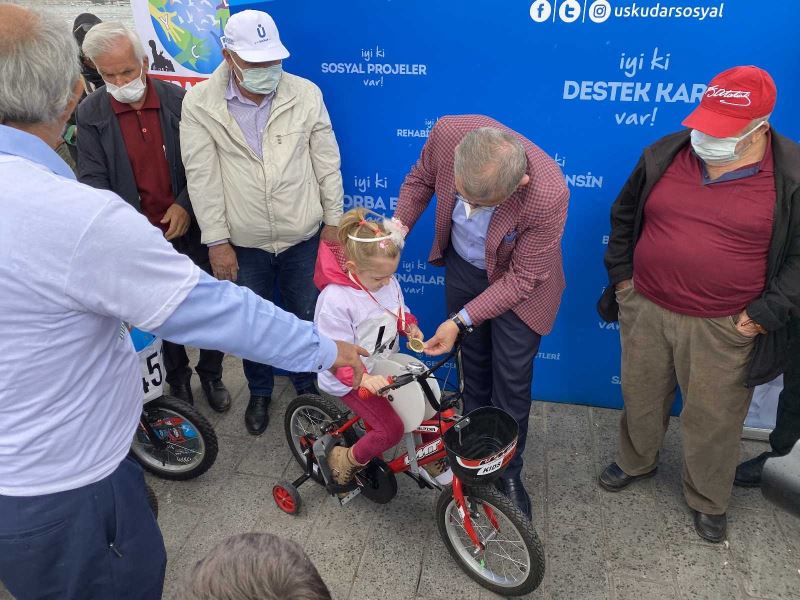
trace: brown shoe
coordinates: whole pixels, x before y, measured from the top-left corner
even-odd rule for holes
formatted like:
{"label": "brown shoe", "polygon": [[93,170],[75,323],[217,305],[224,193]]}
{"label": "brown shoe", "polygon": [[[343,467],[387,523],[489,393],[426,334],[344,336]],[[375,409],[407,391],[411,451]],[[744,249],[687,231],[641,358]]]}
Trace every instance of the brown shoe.
{"label": "brown shoe", "polygon": [[351,482],[357,472],[364,468],[367,464],[360,464],[354,458],[352,452],[352,448],[347,448],[340,446],[334,446],[331,450],[327,460],[332,472],[335,483],[339,485],[345,485]]}

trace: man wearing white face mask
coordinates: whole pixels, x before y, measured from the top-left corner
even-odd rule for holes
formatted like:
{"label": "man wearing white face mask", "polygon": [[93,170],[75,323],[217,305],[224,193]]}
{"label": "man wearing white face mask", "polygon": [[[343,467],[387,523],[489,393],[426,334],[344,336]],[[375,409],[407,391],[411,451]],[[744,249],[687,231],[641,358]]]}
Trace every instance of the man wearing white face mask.
{"label": "man wearing white face mask", "polygon": [[[200,242],[200,231],[192,212],[179,144],[179,126],[184,90],[175,85],[147,77],[149,62],[138,36],[121,23],[107,22],[95,25],[85,36],[81,50],[97,68],[106,85],[88,96],[80,105],[77,112],[78,138],[78,177],[81,182],[96,188],[110,190],[118,194],[159,228],[177,251],[190,257],[197,266],[211,274],[207,248]],[[204,394],[213,409],[222,413],[230,407],[230,396],[222,381],[222,352],[203,349],[196,368]],[[165,341],[163,346],[167,381],[172,395],[193,404],[189,360],[183,345]]]}
{"label": "man wearing white face mask", "polygon": [[[336,229],[342,214],[343,190],[338,147],[320,89],[309,81],[282,71],[282,61],[290,56],[271,17],[263,11],[246,10],[231,16],[225,27],[223,55],[225,59],[208,80],[193,87],[185,97],[181,127],[181,144],[191,198],[216,277],[236,282],[271,300],[276,282],[285,308],[302,319],[312,320],[318,292],[313,282],[313,271],[320,239],[336,240]],[[249,434],[262,434],[269,422],[268,409],[274,384],[272,367],[244,360],[244,369],[251,396],[244,418]],[[292,381],[298,393],[317,393],[313,373],[291,374]]]}
{"label": "man wearing white face mask", "polygon": [[654,475],[677,387],[682,391],[683,494],[693,511],[695,528],[700,537],[712,542],[724,541],[727,530],[726,513],[739,455],[739,440],[754,386],[769,381],[783,370],[787,356],[789,314],[800,306],[800,146],[771,129],[768,119],[775,105],[776,87],[769,73],[754,66],[744,66],[726,70],[711,81],[699,105],[682,124],[693,129],[669,135],[647,148],[611,210],[612,229],[605,260],[611,282],[597,306],[602,317],[610,322],[619,319],[622,348],[622,390],[624,402],[617,458],[600,476],[600,485],[608,491],[617,492],[637,480]]}

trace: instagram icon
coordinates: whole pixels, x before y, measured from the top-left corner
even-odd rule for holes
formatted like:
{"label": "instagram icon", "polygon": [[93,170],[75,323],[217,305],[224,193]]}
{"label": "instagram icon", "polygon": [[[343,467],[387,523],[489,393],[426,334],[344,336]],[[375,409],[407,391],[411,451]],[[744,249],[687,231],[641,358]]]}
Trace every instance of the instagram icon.
{"label": "instagram icon", "polygon": [[588,10],[589,18],[595,23],[601,23],[606,21],[610,17],[611,11],[610,3],[606,0],[595,0],[590,6]]}

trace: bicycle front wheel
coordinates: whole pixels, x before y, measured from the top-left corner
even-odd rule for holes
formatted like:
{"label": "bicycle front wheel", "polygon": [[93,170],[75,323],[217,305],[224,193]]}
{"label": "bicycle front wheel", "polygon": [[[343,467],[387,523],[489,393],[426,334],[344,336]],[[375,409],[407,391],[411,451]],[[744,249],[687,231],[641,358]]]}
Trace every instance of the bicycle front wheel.
{"label": "bicycle front wheel", "polygon": [[195,478],[208,470],[216,459],[218,451],[217,438],[213,428],[206,418],[192,406],[174,397],[165,396],[145,404],[142,417],[147,419],[155,433],[164,445],[163,449],[159,449],[149,437],[145,428],[141,425],[137,428],[131,448],[131,453],[144,469],[164,479],[177,480],[186,480]]}
{"label": "bicycle front wheel", "polygon": [[445,488],[438,499],[436,507],[436,520],[440,534],[451,555],[466,573],[483,587],[503,596],[520,596],[535,590],[541,583],[544,575],[545,561],[542,545],[532,524],[508,498],[491,486],[475,486],[464,489],[465,498],[472,524],[483,549],[477,552],[464,526],[464,522],[450,487]]}

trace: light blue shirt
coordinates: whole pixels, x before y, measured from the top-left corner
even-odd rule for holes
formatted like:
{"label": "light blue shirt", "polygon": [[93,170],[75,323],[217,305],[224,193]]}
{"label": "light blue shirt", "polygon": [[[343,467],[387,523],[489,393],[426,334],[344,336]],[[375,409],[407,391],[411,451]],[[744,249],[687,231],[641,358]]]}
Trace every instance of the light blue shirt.
{"label": "light blue shirt", "polygon": [[271,109],[275,93],[270,94],[265,96],[259,106],[242,94],[235,81],[235,75],[231,72],[227,89],[225,94],[228,110],[231,115],[238,124],[249,146],[258,157],[263,159],[263,135],[271,113]]}
{"label": "light blue shirt", "polygon": [[466,203],[460,195],[456,194],[457,201],[452,216],[451,241],[456,252],[465,260],[480,270],[486,270],[485,254],[486,250],[486,237],[491,219],[495,211],[495,207],[472,208],[468,216]]}
{"label": "light blue shirt", "polygon": [[[477,268],[482,270],[486,269],[485,255],[486,251],[486,238],[489,226],[496,207],[471,208],[468,217],[467,210],[467,204],[460,195],[456,194],[457,201],[452,215],[451,240],[454,249],[463,259]],[[472,321],[465,308],[458,313],[468,326],[472,326]]]}
{"label": "light blue shirt", "polygon": [[57,153],[38,137],[8,126],[0,125],[0,154],[20,157],[41,165],[50,171],[59,176],[73,180],[77,180],[74,173],[64,161],[59,157]]}
{"label": "light blue shirt", "polygon": [[219,281],[201,272],[199,282],[167,320],[150,332],[167,340],[197,347],[218,349],[253,361],[272,365],[291,372],[322,371],[331,367],[337,356],[337,347],[333,341],[319,334],[313,323],[301,320],[258,296],[250,290],[227,281]]}

